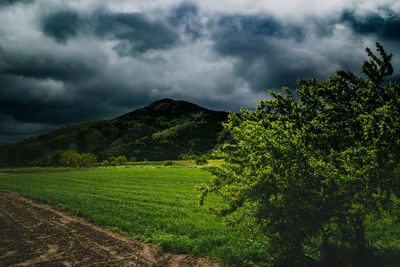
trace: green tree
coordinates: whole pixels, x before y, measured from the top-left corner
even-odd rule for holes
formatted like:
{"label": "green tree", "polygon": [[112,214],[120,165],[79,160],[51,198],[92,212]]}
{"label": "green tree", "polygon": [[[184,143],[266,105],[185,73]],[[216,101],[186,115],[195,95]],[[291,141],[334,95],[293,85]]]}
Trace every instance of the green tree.
{"label": "green tree", "polygon": [[120,156],[116,157],[114,161],[115,161],[115,165],[123,165],[127,163],[128,161],[126,157],[127,156]]}
{"label": "green tree", "polygon": [[56,150],[49,153],[44,156],[38,161],[37,165],[42,166],[59,166],[60,164],[60,160],[61,154],[65,151],[60,150]]}
{"label": "green tree", "polygon": [[76,168],[80,167],[81,159],[81,155],[75,151],[71,150],[66,150],[68,151],[62,151],[60,154],[59,162],[61,166],[72,167]]}
{"label": "green tree", "polygon": [[108,158],[108,161],[111,166],[113,166],[117,165],[115,159],[116,161],[116,157],[112,156]]}
{"label": "green tree", "polygon": [[199,156],[195,158],[195,161],[196,165],[204,165],[208,163],[207,157],[204,155],[200,156]]}
{"label": "green tree", "polygon": [[110,166],[110,162],[108,160],[104,160],[101,162],[101,166]]}
{"label": "green tree", "polygon": [[91,167],[95,165],[96,163],[96,156],[94,154],[90,153],[82,153],[80,157],[80,167]]}
{"label": "green tree", "polygon": [[82,168],[94,166],[96,163],[96,156],[91,153],[86,153],[80,154],[75,151],[71,150],[66,150],[68,151],[62,151],[58,152],[59,154],[59,164],[62,166],[78,168]]}
{"label": "green tree", "polygon": [[348,71],[338,71],[326,80],[302,79],[297,82],[302,87],[294,92],[283,87],[284,94],[271,92],[272,99],[259,102],[255,111],[241,110],[241,115],[231,114],[226,125],[232,135],[233,143],[224,147],[222,153],[225,160],[222,166],[210,168],[213,175],[211,183],[203,187],[202,203],[208,192],[218,192],[227,202],[229,207],[220,210],[231,222],[240,223],[245,217],[271,238],[272,253],[270,261],[293,265],[304,264],[304,242],[317,235],[323,240],[320,246],[322,256],[326,255],[333,236],[341,242],[357,249],[360,257],[365,258],[367,250],[364,228],[364,219],[367,214],[379,214],[381,209],[393,212],[395,205],[394,201],[400,191],[400,83],[384,82],[384,78],[392,74],[391,55],[386,53],[381,45],[377,44],[380,57],[374,55],[368,47],[366,50],[370,59],[360,67],[366,78],[359,77]]}

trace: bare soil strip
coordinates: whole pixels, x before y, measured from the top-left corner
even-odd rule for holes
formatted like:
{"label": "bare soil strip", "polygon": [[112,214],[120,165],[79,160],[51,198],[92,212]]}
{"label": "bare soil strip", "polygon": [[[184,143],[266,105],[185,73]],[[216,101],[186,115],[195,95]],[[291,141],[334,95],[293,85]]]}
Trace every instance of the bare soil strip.
{"label": "bare soil strip", "polygon": [[133,266],[216,266],[204,260],[185,255],[178,255],[162,252],[155,246],[142,243],[89,224],[78,218],[67,215],[47,205],[39,204],[11,193],[0,192],[0,266]]}

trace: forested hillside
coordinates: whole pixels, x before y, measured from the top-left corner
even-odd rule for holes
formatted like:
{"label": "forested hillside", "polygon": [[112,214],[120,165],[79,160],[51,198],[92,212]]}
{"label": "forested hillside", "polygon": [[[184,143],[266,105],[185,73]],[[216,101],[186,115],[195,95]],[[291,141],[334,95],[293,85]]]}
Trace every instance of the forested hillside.
{"label": "forested hillside", "polygon": [[46,165],[46,157],[57,150],[73,150],[80,153],[93,153],[100,160],[113,156],[123,155],[129,158],[134,157],[138,160],[156,160],[177,159],[181,154],[192,155],[198,155],[206,153],[225,140],[226,136],[221,123],[226,120],[229,113],[209,110],[188,102],[163,99],[111,120],[91,121],[61,128],[52,132],[25,140],[19,143],[7,145],[0,147],[0,166]]}

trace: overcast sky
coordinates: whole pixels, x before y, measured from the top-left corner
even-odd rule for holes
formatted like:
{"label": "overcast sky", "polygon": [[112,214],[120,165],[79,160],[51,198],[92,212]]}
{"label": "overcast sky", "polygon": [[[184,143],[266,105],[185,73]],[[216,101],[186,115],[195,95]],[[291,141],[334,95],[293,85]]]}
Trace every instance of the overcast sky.
{"label": "overcast sky", "polygon": [[268,98],[268,90],[278,90],[284,85],[296,90],[296,79],[304,77],[315,77],[325,79],[339,69],[350,70],[358,74],[361,64],[366,58],[365,47],[375,48],[375,42],[381,42],[388,52],[393,53],[394,79],[400,80],[400,0],[357,1],[283,0],[278,1],[244,0],[205,1],[150,0],[0,0],[0,144],[11,143],[70,124],[95,119],[110,119],[162,98],[170,98],[189,101],[211,109],[238,111],[240,107],[254,108],[259,100]]}

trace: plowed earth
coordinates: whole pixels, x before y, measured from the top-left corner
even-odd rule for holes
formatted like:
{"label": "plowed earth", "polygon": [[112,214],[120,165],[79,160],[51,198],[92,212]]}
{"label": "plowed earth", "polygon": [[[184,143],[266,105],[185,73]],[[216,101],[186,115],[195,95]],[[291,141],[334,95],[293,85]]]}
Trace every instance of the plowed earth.
{"label": "plowed earth", "polygon": [[0,192],[0,266],[212,266],[205,260],[196,258],[186,255],[179,255],[162,252],[155,246],[142,243],[89,224],[78,218],[67,215],[47,205],[39,204],[11,193]]}

